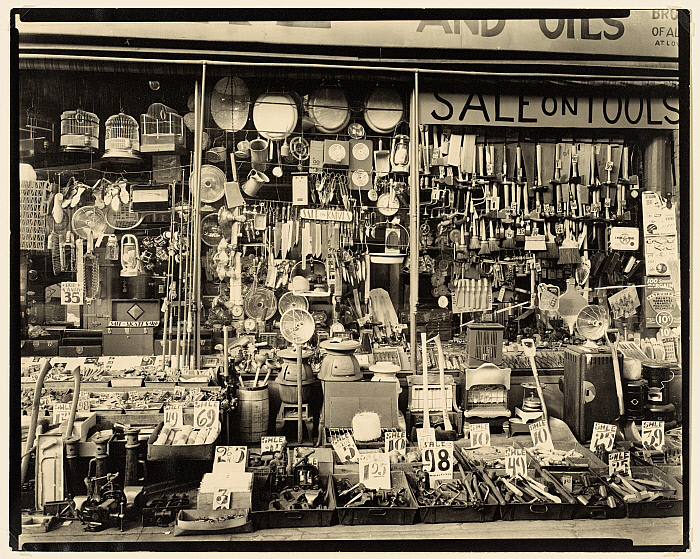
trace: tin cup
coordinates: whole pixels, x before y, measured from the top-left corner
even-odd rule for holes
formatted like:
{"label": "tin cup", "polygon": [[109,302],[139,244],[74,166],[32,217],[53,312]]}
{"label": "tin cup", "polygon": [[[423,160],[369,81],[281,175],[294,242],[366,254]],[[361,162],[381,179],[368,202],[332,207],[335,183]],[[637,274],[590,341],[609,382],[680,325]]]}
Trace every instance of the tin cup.
{"label": "tin cup", "polygon": [[250,142],[247,140],[243,140],[237,143],[235,152],[235,156],[240,159],[247,159],[250,155]]}
{"label": "tin cup", "polygon": [[260,138],[258,138],[250,142],[251,166],[254,170],[262,172],[266,170],[268,160],[269,144],[268,140]]}

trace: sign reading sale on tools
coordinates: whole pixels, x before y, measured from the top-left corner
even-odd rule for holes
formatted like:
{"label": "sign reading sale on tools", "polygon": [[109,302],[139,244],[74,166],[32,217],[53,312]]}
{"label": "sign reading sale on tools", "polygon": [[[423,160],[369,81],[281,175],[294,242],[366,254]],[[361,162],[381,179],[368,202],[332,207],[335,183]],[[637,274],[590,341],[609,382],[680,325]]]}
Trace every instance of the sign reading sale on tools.
{"label": "sign reading sale on tools", "polygon": [[440,124],[481,126],[485,125],[526,127],[607,128],[638,128],[677,129],[679,121],[679,98],[630,98],[614,97],[597,98],[585,96],[567,95],[556,96],[483,94],[479,92],[451,93],[420,93],[419,119],[422,124]]}

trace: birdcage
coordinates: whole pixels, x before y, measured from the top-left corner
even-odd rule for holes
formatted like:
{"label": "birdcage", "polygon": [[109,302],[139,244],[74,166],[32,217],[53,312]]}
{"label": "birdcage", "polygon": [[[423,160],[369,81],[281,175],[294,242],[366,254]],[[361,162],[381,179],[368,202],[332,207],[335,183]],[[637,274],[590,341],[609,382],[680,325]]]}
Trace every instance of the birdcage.
{"label": "birdcage", "polygon": [[55,127],[53,122],[48,118],[41,115],[33,107],[27,110],[26,117],[26,122],[20,126],[20,159],[28,159],[43,154],[47,150],[48,146],[55,142]]}
{"label": "birdcage", "polygon": [[154,103],[148,108],[147,113],[141,115],[141,152],[172,152],[184,150],[185,141],[183,118],[174,110],[161,103]]}
{"label": "birdcage", "polygon": [[109,117],[105,123],[105,153],[102,158],[120,158],[139,159],[138,152],[140,148],[139,139],[139,126],[137,121],[132,117],[121,112],[119,114]]}
{"label": "birdcage", "polygon": [[64,111],[61,116],[61,129],[60,146],[63,151],[77,151],[90,152],[97,151],[99,147],[99,118],[93,113],[88,112],[81,109],[73,111]]}

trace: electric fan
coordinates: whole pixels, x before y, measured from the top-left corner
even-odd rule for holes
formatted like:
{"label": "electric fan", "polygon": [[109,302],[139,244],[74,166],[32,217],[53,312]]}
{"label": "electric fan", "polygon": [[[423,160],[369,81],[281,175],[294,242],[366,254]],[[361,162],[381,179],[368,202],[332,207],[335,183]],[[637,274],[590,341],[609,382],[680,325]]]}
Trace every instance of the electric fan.
{"label": "electric fan", "polygon": [[72,228],[75,233],[83,239],[88,239],[88,231],[92,232],[93,238],[99,239],[104,232],[107,224],[104,212],[93,206],[85,206],[78,209],[72,216]]}
{"label": "electric fan", "polygon": [[[280,331],[282,335],[287,341],[296,345],[297,363],[297,401],[298,405],[297,410],[297,441],[300,445],[303,437],[302,408],[302,379],[303,371],[302,350],[301,345],[310,339],[314,335],[315,329],[315,323],[311,314],[306,310],[298,308],[292,308],[282,315],[280,321]],[[312,438],[312,433],[309,433],[309,437]]]}
{"label": "electric fan", "polygon": [[[222,170],[217,167],[210,165],[203,165],[201,169],[200,188],[200,198],[202,203],[212,203],[221,199],[224,195],[224,184],[226,181],[226,177]],[[190,175],[190,185],[193,181],[193,177]]]}
{"label": "electric fan", "polygon": [[594,342],[604,337],[610,324],[610,319],[608,311],[605,307],[598,305],[587,305],[580,310],[576,319],[576,327],[580,335],[588,340],[583,347],[594,348],[598,346]]}
{"label": "electric fan", "polygon": [[291,292],[287,292],[281,296],[278,303],[278,307],[281,314],[283,314],[291,309],[300,309],[306,311],[308,311],[309,304],[307,298],[301,295],[297,295]]}
{"label": "electric fan", "polygon": [[277,307],[276,299],[273,291],[266,288],[257,288],[251,290],[246,296],[244,300],[244,310],[246,315],[250,318],[257,320],[269,320],[275,314]]}

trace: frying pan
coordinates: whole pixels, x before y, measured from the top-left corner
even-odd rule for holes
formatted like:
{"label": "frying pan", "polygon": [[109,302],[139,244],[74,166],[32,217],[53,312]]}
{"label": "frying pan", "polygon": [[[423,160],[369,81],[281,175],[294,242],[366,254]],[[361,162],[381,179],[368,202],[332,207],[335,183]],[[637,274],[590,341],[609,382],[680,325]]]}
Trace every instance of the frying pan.
{"label": "frying pan", "polygon": [[365,120],[369,127],[374,131],[382,134],[392,132],[402,119],[404,110],[403,103],[399,94],[396,90],[388,88],[375,88],[368,96],[365,102],[364,114]]}
{"label": "frying pan", "polygon": [[296,126],[298,118],[298,111],[296,103],[290,95],[281,93],[264,93],[259,96],[256,101],[253,110],[253,120],[255,127],[260,135],[266,139],[275,141],[284,140],[293,131]]}
{"label": "frying pan", "polygon": [[308,109],[309,115],[315,123],[317,131],[328,133],[336,133],[343,129],[349,122],[350,118],[350,111],[347,99],[344,91],[338,87],[322,87],[311,94],[308,104]]}
{"label": "frying pan", "polygon": [[232,76],[219,80],[214,86],[211,96],[211,114],[214,121],[221,129],[235,132],[241,130],[245,125],[248,119],[250,101],[250,97],[248,89],[244,81],[238,77]]}

